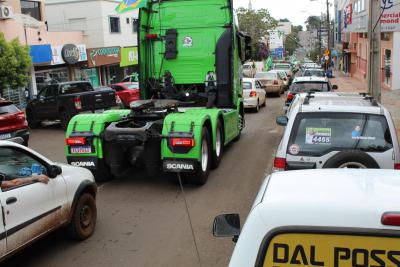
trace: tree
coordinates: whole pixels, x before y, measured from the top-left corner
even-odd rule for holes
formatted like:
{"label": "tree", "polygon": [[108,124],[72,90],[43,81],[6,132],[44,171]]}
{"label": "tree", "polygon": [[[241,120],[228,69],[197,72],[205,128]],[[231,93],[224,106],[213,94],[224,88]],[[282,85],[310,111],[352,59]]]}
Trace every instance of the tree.
{"label": "tree", "polygon": [[243,8],[238,8],[237,12],[239,23],[239,29],[244,32],[248,34],[252,39],[253,45],[253,59],[265,59],[264,46],[260,45],[263,39],[268,33],[268,31],[273,29],[277,26],[278,22],[274,19],[266,9],[252,10],[247,9]]}
{"label": "tree", "polygon": [[322,23],[321,17],[317,16],[310,16],[307,18],[306,25],[307,31],[311,31],[315,29],[319,29],[321,27]]}
{"label": "tree", "polygon": [[28,46],[21,45],[17,38],[9,42],[6,41],[3,33],[0,31],[0,95],[3,95],[3,91],[7,88],[11,88],[13,89],[19,87],[26,86],[29,78],[29,74],[28,73],[32,63],[30,58]]}
{"label": "tree", "polygon": [[290,34],[286,36],[284,44],[285,48],[287,54],[292,55],[296,49],[300,46],[298,34],[304,28],[300,25],[298,26],[292,26],[292,29]]}

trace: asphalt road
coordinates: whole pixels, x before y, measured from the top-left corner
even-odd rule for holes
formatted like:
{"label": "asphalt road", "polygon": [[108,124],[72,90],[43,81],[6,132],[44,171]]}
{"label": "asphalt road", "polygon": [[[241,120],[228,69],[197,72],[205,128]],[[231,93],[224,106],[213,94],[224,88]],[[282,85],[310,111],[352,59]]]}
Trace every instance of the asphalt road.
{"label": "asphalt road", "polygon": [[[83,242],[70,241],[62,232],[54,233],[15,255],[1,265],[5,266],[55,266],[59,267],[100,266],[159,267],[200,266],[193,241],[183,196],[178,186],[162,178],[156,179],[147,178],[140,170],[100,186],[97,200],[98,220],[95,234],[89,239]],[[246,127],[239,142],[233,144],[226,149],[223,160],[219,168],[211,173],[208,183],[204,187],[184,186],[201,260],[202,266],[227,266],[234,246],[230,239],[217,239],[212,236],[211,230],[214,217],[222,213],[240,213],[243,223],[265,175],[270,172],[276,147],[279,142],[283,129],[275,125],[275,116],[282,114],[283,99],[272,98],[267,100],[267,106],[258,113],[249,113],[246,117]],[[57,162],[65,162],[64,151],[64,133],[56,123],[32,132],[30,146]]]}

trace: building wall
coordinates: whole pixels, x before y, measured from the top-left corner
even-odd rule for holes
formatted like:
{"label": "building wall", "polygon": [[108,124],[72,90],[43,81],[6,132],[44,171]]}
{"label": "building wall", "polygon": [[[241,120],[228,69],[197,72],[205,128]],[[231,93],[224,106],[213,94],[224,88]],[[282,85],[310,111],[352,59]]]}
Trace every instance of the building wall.
{"label": "building wall", "polygon": [[[395,74],[400,74],[400,49],[393,49],[392,52],[392,73]],[[400,90],[400,75],[392,75],[392,89],[395,90]],[[395,48],[399,48],[400,46],[400,32],[394,32],[393,35],[393,47]]]}

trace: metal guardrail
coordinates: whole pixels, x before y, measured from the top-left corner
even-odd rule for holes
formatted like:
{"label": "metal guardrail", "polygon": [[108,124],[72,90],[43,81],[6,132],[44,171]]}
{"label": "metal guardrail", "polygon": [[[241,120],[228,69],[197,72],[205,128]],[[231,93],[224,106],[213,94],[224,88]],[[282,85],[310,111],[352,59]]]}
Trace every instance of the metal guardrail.
{"label": "metal guardrail", "polygon": [[12,101],[18,108],[23,109],[26,107],[27,103],[27,99],[25,93],[25,88],[12,89],[8,88],[4,90],[3,89],[3,93],[2,97],[7,100]]}

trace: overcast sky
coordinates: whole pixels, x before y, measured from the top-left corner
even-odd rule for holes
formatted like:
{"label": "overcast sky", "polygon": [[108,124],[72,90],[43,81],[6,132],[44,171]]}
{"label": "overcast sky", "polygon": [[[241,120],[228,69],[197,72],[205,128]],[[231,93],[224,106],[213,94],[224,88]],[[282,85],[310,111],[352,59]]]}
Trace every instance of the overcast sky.
{"label": "overcast sky", "polygon": [[[309,0],[252,0],[253,9],[257,9],[264,8],[270,11],[271,15],[276,19],[288,18],[294,25],[304,25],[306,18],[310,15],[319,15],[323,12],[326,13],[326,1],[322,0],[319,0],[312,2]],[[235,8],[242,7],[248,7],[249,0],[233,0]],[[331,7],[330,15],[333,16],[333,8]],[[333,3],[332,0],[329,2]]]}

